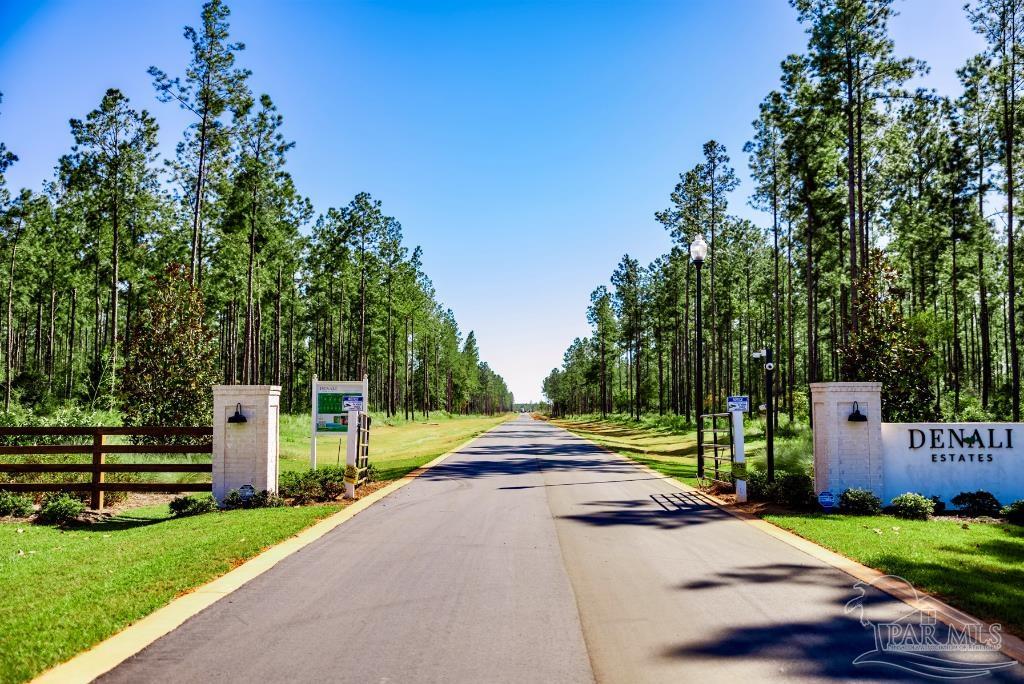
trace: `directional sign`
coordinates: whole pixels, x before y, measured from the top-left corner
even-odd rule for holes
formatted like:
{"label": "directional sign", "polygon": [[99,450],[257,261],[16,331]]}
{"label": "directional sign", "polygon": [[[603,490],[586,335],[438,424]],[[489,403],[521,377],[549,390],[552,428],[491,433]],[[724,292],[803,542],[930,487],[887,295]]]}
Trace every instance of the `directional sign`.
{"label": "directional sign", "polygon": [[730,412],[738,411],[745,412],[749,411],[749,396],[742,395],[740,396],[729,396],[727,399],[727,411]]}

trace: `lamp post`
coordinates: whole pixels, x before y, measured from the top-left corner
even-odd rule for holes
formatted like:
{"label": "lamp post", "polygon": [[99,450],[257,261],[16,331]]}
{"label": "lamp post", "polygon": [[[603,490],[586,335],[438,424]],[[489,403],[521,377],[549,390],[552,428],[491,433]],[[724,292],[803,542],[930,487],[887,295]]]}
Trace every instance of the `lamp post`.
{"label": "lamp post", "polygon": [[701,280],[702,265],[707,255],[708,246],[702,235],[698,233],[691,242],[689,250],[691,259],[696,269],[696,318],[695,333],[696,355],[696,385],[695,389],[696,401],[696,410],[698,431],[697,438],[697,478],[704,478],[703,434],[701,416],[703,412],[703,383],[702,360],[702,312],[701,295],[702,291]]}

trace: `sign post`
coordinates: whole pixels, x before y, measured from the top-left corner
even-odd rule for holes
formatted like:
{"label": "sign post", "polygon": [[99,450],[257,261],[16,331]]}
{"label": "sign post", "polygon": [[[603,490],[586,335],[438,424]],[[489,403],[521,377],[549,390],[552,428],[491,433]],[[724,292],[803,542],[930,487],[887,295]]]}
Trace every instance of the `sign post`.
{"label": "sign post", "polygon": [[728,396],[727,401],[727,408],[730,414],[733,440],[733,477],[737,502],[747,502],[746,473],[743,418],[745,412],[749,411],[749,396]]}
{"label": "sign post", "polygon": [[367,410],[368,398],[368,380],[365,376],[362,381],[321,381],[314,375],[312,381],[311,404],[311,430],[310,467],[315,470],[317,466],[317,436],[323,434],[346,434],[348,443],[347,454],[356,438],[356,425],[350,431],[350,416]]}

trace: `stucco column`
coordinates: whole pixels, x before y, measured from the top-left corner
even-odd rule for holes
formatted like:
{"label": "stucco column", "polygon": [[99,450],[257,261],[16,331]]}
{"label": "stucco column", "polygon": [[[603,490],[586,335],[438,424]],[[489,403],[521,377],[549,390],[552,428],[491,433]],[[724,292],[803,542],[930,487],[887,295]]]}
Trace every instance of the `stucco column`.
{"label": "stucco column", "polygon": [[[880,398],[881,382],[831,382],[810,384],[813,422],[814,481],[816,493],[829,491],[837,498],[846,489],[855,487],[869,490],[881,497],[883,493],[883,481]],[[849,420],[856,401],[859,410],[868,420],[854,423]]]}
{"label": "stucco column", "polygon": [[[276,492],[278,486],[279,421],[281,387],[269,385],[218,385],[213,387],[213,495],[220,503],[228,492],[250,484],[257,492],[265,490]],[[246,422],[228,422],[239,406]]]}

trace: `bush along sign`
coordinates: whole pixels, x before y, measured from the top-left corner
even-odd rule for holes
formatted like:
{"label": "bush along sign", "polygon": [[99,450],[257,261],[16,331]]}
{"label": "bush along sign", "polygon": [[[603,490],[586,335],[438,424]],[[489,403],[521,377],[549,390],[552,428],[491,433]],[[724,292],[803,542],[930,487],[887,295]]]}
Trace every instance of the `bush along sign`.
{"label": "bush along sign", "polygon": [[905,493],[912,492],[950,504],[955,496],[963,492],[988,491],[1003,503],[1024,499],[1024,423],[883,423],[880,419],[880,383],[815,383],[811,385],[814,426],[815,493],[844,491],[851,488],[867,490],[886,503]]}
{"label": "bush along sign", "polygon": [[887,500],[904,492],[915,491],[938,497],[947,503],[960,492],[982,490],[990,492],[1001,501],[1013,501],[1024,497],[1024,428],[1021,424],[995,423],[959,423],[937,424],[888,423],[881,425],[882,443],[884,457],[883,468],[884,496]]}

